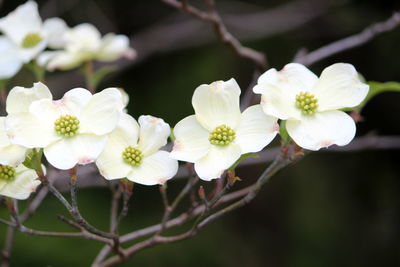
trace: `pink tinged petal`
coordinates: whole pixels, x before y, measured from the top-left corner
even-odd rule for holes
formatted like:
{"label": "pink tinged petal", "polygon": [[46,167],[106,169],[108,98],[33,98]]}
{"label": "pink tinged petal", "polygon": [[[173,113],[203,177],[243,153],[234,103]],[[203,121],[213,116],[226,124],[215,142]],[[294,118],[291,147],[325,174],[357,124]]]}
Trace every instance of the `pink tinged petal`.
{"label": "pink tinged petal", "polygon": [[29,148],[33,148],[44,147],[60,138],[54,130],[54,122],[50,123],[45,120],[52,116],[48,116],[45,118],[39,118],[30,113],[21,112],[8,115],[5,122],[6,132],[10,139],[11,143],[17,144]]}
{"label": "pink tinged petal", "polygon": [[136,146],[139,134],[139,126],[136,121],[136,120],[127,114],[123,114],[117,127],[112,133],[108,135],[108,139],[107,144],[102,152],[98,158],[96,164],[101,174],[108,180],[122,178],[126,177],[131,169],[131,166],[123,160],[122,154],[126,147],[131,146]]}
{"label": "pink tinged petal", "polygon": [[0,55],[1,53],[0,62],[0,79],[5,79],[13,77],[21,68],[23,64],[23,60],[19,57],[18,52],[18,48],[12,41],[5,37],[1,36],[0,37]]}
{"label": "pink tinged petal", "polygon": [[242,153],[239,145],[233,143],[227,146],[223,147],[216,146],[212,146],[207,155],[195,162],[195,170],[197,174],[202,180],[209,181],[213,179],[220,178],[224,171],[234,164],[240,157]]}
{"label": "pink tinged petal", "polygon": [[39,82],[34,84],[32,88],[26,88],[18,86],[13,88],[9,93],[7,99],[6,103],[6,107],[7,113],[28,112],[30,106],[34,101],[42,99],[47,99],[52,100],[52,95],[49,89],[45,84]]}
{"label": "pink tinged petal", "polygon": [[199,123],[205,128],[210,131],[212,131],[217,127],[221,125],[226,125],[232,128],[236,128],[240,120],[240,110],[239,106],[240,88],[236,81],[233,78],[225,82],[223,81],[217,81],[207,85],[203,84],[196,88],[192,98],[192,104],[194,108],[196,117]]}
{"label": "pink tinged petal", "polygon": [[112,33],[108,33],[110,34],[105,35],[102,40],[102,44],[97,56],[96,59],[100,61],[113,61],[121,57],[126,57],[132,60],[136,55],[136,51],[129,47],[129,38],[124,35],[116,35]]}
{"label": "pink tinged petal", "polygon": [[27,199],[31,193],[35,191],[40,182],[37,178],[37,175],[34,170],[29,169],[25,167],[22,164],[16,168],[16,178],[13,182],[7,183],[2,187],[0,185],[0,195],[2,195],[21,200]]}
{"label": "pink tinged petal", "polygon": [[108,88],[98,93],[94,94],[86,106],[82,109],[81,114],[79,118],[80,122],[80,132],[93,133],[97,135],[103,135],[109,133],[115,129],[122,113],[121,100],[121,93],[115,88]]}
{"label": "pink tinged petal", "polygon": [[301,113],[295,106],[295,99],[297,94],[303,91],[310,91],[318,79],[316,75],[310,71],[303,65],[296,63],[289,63],[280,71],[276,71],[276,69],[271,69],[260,76],[258,83],[253,89],[254,93],[262,94],[262,99],[261,103],[266,114],[277,117],[283,120],[294,118],[299,118]]}
{"label": "pink tinged petal", "polygon": [[171,132],[169,124],[165,123],[162,119],[147,115],[145,117],[144,115],[139,117],[140,135],[138,147],[142,152],[146,156],[151,154],[159,150],[159,149],[167,144],[167,140]]}
{"label": "pink tinged petal", "polygon": [[309,150],[319,150],[320,148],[327,147],[334,144],[341,146],[347,145],[354,138],[356,131],[356,127],[352,117],[341,111],[328,111],[309,116],[303,116],[302,121],[288,120],[286,123],[287,130],[290,136],[299,146]]}
{"label": "pink tinged petal", "polygon": [[240,146],[242,154],[252,152],[256,152],[260,151],[271,142],[279,131],[279,126],[277,123],[277,118],[266,115],[263,111],[261,105],[255,105],[246,109],[242,114],[241,122],[236,130],[236,137],[235,142]]}
{"label": "pink tinged petal", "polygon": [[33,1],[29,1],[24,4],[17,7],[14,11],[10,12],[7,16],[0,19],[0,30],[8,37],[13,40],[16,44],[20,45],[25,36],[30,33],[40,33],[42,24],[42,21],[39,14],[38,9],[37,3]]}
{"label": "pink tinged petal", "polygon": [[164,184],[168,180],[175,176],[178,170],[178,162],[170,157],[168,152],[164,151],[159,151],[147,157],[144,157],[142,162],[139,166],[131,168],[131,172],[128,174],[127,178],[132,181],[144,185],[149,185]]}
{"label": "pink tinged petal", "polygon": [[171,157],[180,160],[190,162],[194,162],[202,157],[206,155],[211,147],[209,140],[208,140],[210,133],[201,126],[198,122],[195,115],[193,115],[185,118],[177,123],[173,131],[176,140],[175,140],[173,149],[171,153]]}
{"label": "pink tinged petal", "polygon": [[107,136],[98,136],[90,134],[81,134],[83,135],[78,135],[71,138],[65,138],[53,143],[50,145],[44,148],[44,153],[48,162],[56,168],[64,170],[69,169],[73,167],[77,164],[81,165],[85,165],[94,162],[98,157],[103,150],[106,144],[107,140]]}
{"label": "pink tinged petal", "polygon": [[339,63],[330,66],[324,69],[318,82],[313,89],[314,94],[318,100],[319,107],[318,111],[323,111],[339,109],[347,107],[354,107],[360,104],[364,100],[368,93],[369,89],[368,85],[360,81],[357,71],[351,64]]}

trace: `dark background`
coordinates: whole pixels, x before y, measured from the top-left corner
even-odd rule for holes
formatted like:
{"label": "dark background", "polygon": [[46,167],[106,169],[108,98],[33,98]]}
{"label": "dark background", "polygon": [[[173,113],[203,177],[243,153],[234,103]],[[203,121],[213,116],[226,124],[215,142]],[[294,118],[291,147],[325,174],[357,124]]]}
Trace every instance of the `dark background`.
{"label": "dark background", "polygon": [[[399,150],[381,151],[370,150],[354,153],[319,152],[311,154],[294,166],[287,168],[274,177],[254,201],[247,206],[222,218],[191,239],[180,243],[165,245],[143,251],[122,266],[333,266],[400,266],[400,183]],[[38,1],[43,18],[61,16],[71,27],[84,22],[94,23],[103,34],[111,31],[131,36],[139,56],[136,61],[119,60],[120,70],[106,79],[99,88],[118,86],[126,89],[130,96],[129,113],[135,117],[146,114],[162,117],[172,126],[182,118],[193,113],[190,100],[194,89],[200,84],[234,77],[244,90],[251,81],[253,67],[251,63],[239,58],[223,45],[217,42],[209,25],[177,12],[159,1],[50,0]],[[237,27],[227,27],[244,40],[244,44],[263,52],[268,56],[270,66],[279,69],[291,60],[301,47],[311,50],[336,40],[359,32],[372,23],[384,20],[400,7],[400,1],[365,1],[361,0],[317,1],[216,1],[224,19],[229,17],[240,18],[247,14],[275,10],[268,16],[260,17],[257,21],[247,24],[241,21]],[[89,266],[102,245],[88,240],[26,236],[18,232],[13,252],[12,266]],[[318,74],[327,66],[336,62],[352,63],[369,81],[400,81],[400,27],[391,32],[383,34],[363,46],[338,54],[311,66],[311,70]],[[400,135],[400,93],[385,93],[373,99],[363,110],[364,121],[358,125],[358,134]],[[135,189],[130,213],[121,226],[122,233],[160,222],[162,206],[157,188],[137,185]],[[82,213],[87,220],[102,229],[108,229],[110,194],[106,189],[93,188],[79,191],[79,200]],[[25,225],[36,229],[60,231],[72,230],[56,219],[55,214],[67,214],[53,196],[49,196],[37,212]],[[56,96],[61,96],[64,91],[84,84],[78,71],[48,74],[47,83]],[[244,181],[254,181],[265,165],[240,168],[238,172]],[[13,84],[30,87],[34,80],[29,72],[23,71],[13,80]],[[0,15],[3,16],[25,1],[1,1]],[[184,185],[182,180],[169,185],[171,195]],[[0,244],[3,244],[5,227],[0,225]],[[0,207],[0,215],[5,216],[6,210]],[[202,2],[189,1],[202,8]],[[293,3],[301,3],[293,9]]]}

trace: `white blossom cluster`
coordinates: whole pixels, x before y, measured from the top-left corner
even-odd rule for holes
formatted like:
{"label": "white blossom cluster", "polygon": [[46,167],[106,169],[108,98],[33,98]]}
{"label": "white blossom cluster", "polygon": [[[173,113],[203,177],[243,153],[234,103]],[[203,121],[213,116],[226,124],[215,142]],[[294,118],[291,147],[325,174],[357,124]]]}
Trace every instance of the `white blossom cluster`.
{"label": "white blossom cluster", "polygon": [[[351,64],[337,63],[326,68],[319,78],[301,64],[290,63],[280,71],[271,69],[262,74],[253,90],[257,94],[261,94],[261,103],[249,107],[241,113],[240,106],[241,90],[235,79],[204,84],[195,89],[192,99],[194,114],[179,121],[171,133],[170,126],[164,120],[147,115],[139,117],[138,121],[126,113],[127,97],[115,88],[108,88],[94,94],[83,88],[70,89],[60,100],[54,100],[50,91],[42,82],[35,83],[32,88],[14,87],[8,95],[6,103],[7,116],[0,119],[0,194],[19,199],[25,199],[38,186],[37,174],[23,165],[27,155],[42,149],[48,163],[61,170],[70,169],[77,165],[95,163],[102,175],[108,180],[126,178],[133,182],[148,185],[163,184],[177,174],[178,160],[193,163],[197,175],[202,179],[208,181],[219,177],[245,154],[258,152],[265,148],[276,136],[280,128],[278,121],[284,126],[291,139],[300,147],[314,151],[334,144],[342,146],[348,144],[355,136],[356,129],[354,120],[340,109],[358,106],[367,96],[369,87],[359,79],[358,73]],[[39,21],[33,30],[22,25],[37,8],[35,2],[29,2],[0,20],[0,27],[5,34],[11,32],[20,34],[17,43],[9,36],[12,47],[24,54],[23,39],[27,34],[38,33],[42,39],[35,51],[48,62],[48,68],[68,68],[88,59],[112,60],[130,50],[121,36],[108,35],[101,39],[98,33],[92,35],[94,28],[86,23],[69,30],[60,20],[56,19],[60,31],[48,32],[48,19],[43,24]],[[46,46],[50,47],[54,41],[65,50],[40,53]],[[172,152],[162,150],[170,136],[175,140]],[[65,31],[62,39],[53,38],[56,34]],[[15,19],[29,9],[22,21]],[[14,30],[8,32],[6,25],[13,25]]]}
{"label": "white blossom cluster", "polygon": [[[23,65],[35,60],[38,64],[45,67],[50,71],[57,69],[64,70],[74,68],[89,60],[108,61],[112,61],[122,57],[126,57],[130,58],[135,57],[135,51],[129,47],[129,39],[123,35],[117,35],[110,33],[102,37],[98,30],[92,25],[87,23],[81,24],[71,28],[60,18],[50,18],[43,21],[39,15],[37,3],[33,1],[28,1],[4,17],[0,19],[0,31],[4,35],[0,35],[0,80],[10,78],[19,71]],[[45,51],[46,48],[51,49]]]}

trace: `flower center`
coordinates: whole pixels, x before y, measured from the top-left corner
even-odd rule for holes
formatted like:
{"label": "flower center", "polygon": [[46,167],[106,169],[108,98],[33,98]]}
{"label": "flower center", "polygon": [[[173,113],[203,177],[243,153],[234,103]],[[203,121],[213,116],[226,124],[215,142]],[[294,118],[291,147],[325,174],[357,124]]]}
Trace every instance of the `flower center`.
{"label": "flower center", "polygon": [[14,168],[10,166],[4,165],[0,165],[0,180],[7,182],[12,182],[14,180],[16,175],[15,168]]}
{"label": "flower center", "polygon": [[79,127],[79,121],[76,117],[69,115],[63,115],[65,116],[61,116],[55,121],[54,126],[55,131],[59,134],[65,137],[71,137],[77,134]]}
{"label": "flower center", "polygon": [[318,106],[318,99],[312,94],[308,92],[301,92],[297,95],[296,96],[296,107],[301,110],[304,115],[311,115],[316,113]]}
{"label": "flower center", "polygon": [[223,146],[229,145],[235,138],[235,132],[228,126],[225,125],[221,125],[217,127],[210,133],[209,139],[210,143],[214,145]]}
{"label": "flower center", "polygon": [[143,157],[142,152],[137,148],[133,148],[135,147],[127,146],[122,154],[122,156],[125,162],[133,166],[139,166],[142,162]]}
{"label": "flower center", "polygon": [[35,33],[30,33],[26,35],[22,41],[22,44],[21,44],[23,48],[30,48],[34,47],[42,41],[42,38],[39,34]]}

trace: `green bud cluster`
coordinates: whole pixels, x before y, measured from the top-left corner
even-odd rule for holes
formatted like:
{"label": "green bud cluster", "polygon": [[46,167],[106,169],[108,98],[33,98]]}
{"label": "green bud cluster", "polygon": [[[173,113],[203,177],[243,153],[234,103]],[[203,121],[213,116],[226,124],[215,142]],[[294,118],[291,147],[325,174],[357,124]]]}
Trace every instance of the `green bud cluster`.
{"label": "green bud cluster", "polygon": [[77,134],[77,133],[79,129],[79,121],[76,117],[69,115],[65,115],[60,117],[55,121],[54,126],[55,131],[59,134],[65,137],[71,137]]}
{"label": "green bud cluster", "polygon": [[125,162],[133,166],[139,166],[142,162],[143,157],[142,153],[139,149],[134,147],[128,146],[124,151],[122,154],[122,156]]}
{"label": "green bud cluster", "polygon": [[316,97],[312,94],[308,92],[301,92],[297,95],[296,96],[296,107],[300,109],[304,115],[310,115],[315,114],[318,108],[318,101]]}
{"label": "green bud cluster", "polygon": [[30,48],[34,47],[39,44],[42,40],[42,38],[39,34],[35,33],[29,33],[31,34],[27,34],[22,41],[21,46],[24,48]]}
{"label": "green bud cluster", "polygon": [[7,182],[10,182],[14,180],[16,175],[15,168],[10,166],[4,165],[0,165],[0,180]]}
{"label": "green bud cluster", "polygon": [[229,145],[235,138],[236,136],[234,130],[232,130],[229,126],[225,125],[221,125],[217,127],[210,133],[209,139],[210,143],[214,145],[223,146]]}

